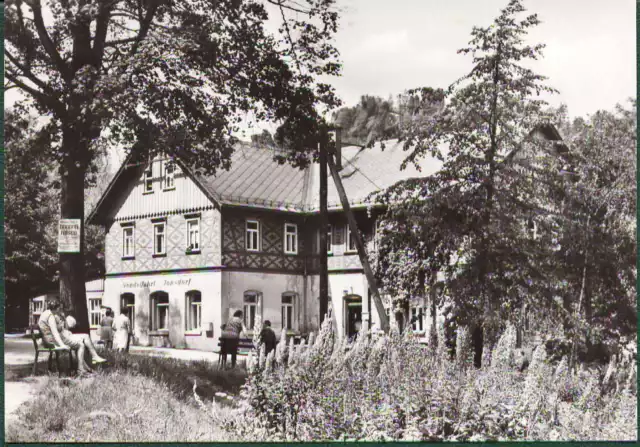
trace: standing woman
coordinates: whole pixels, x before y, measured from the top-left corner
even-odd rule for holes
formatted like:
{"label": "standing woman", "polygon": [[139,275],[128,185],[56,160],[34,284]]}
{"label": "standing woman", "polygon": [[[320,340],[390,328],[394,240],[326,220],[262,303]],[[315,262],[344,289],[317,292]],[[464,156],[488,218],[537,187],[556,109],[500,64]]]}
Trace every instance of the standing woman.
{"label": "standing woman", "polygon": [[113,347],[117,350],[121,352],[128,350],[129,338],[131,330],[131,324],[128,316],[129,312],[129,308],[123,307],[119,316],[117,316],[113,322],[112,326],[115,331],[114,338]]}
{"label": "standing woman", "polygon": [[226,341],[227,352],[231,354],[232,358],[232,368],[235,368],[239,342],[240,334],[247,331],[244,330],[243,313],[240,309],[233,313],[233,316],[228,322],[226,326],[228,333],[228,337]]}
{"label": "standing woman", "polygon": [[106,349],[112,349],[113,345],[113,327],[114,315],[112,309],[108,308],[107,307],[105,315],[102,319],[100,323],[100,338],[104,343]]}

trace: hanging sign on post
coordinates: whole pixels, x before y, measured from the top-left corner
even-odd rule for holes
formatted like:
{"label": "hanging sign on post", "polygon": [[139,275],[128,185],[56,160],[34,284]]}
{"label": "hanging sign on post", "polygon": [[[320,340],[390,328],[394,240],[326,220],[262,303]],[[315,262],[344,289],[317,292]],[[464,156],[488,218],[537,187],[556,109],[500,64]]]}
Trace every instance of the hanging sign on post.
{"label": "hanging sign on post", "polygon": [[59,224],[58,247],[58,253],[80,253],[81,219],[60,219]]}

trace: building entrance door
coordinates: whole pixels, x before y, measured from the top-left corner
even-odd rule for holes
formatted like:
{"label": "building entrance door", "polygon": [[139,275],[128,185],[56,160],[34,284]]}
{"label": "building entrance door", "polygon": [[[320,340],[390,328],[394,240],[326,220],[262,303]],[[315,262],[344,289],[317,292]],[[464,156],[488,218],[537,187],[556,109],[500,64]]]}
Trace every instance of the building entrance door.
{"label": "building entrance door", "polygon": [[358,295],[349,295],[345,297],[345,318],[345,335],[349,338],[353,338],[356,336],[362,325],[362,298]]}

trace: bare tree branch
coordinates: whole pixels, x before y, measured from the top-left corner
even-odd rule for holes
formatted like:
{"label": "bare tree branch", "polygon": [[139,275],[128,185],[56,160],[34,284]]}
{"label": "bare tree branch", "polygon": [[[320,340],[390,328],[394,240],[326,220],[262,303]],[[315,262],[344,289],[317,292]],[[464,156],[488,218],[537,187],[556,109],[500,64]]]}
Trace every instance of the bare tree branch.
{"label": "bare tree branch", "polygon": [[47,91],[52,92],[50,87],[43,81],[35,76],[28,67],[20,63],[15,56],[14,56],[5,48],[5,54],[11,63],[15,65],[22,73],[23,76],[27,78],[43,90]]}
{"label": "bare tree branch", "polygon": [[107,41],[105,44],[105,48],[111,48],[123,44],[135,42],[137,39],[137,37],[130,37],[132,38],[127,38],[119,39],[111,41]]}
{"label": "bare tree branch", "polygon": [[278,6],[278,7],[287,9],[296,12],[308,15],[311,11],[310,10],[306,10],[295,8],[289,4],[288,4],[283,0],[265,0],[269,3]]}
{"label": "bare tree branch", "polygon": [[21,76],[9,70],[5,70],[5,76],[18,87],[20,88],[38,100],[45,102],[49,99],[46,94],[34,88],[29,86],[23,82],[18,78]]}
{"label": "bare tree branch", "polygon": [[148,10],[144,18],[141,22],[140,26],[140,30],[137,36],[137,40],[131,50],[130,55],[131,56],[135,55],[138,50],[141,43],[147,35],[154,17],[160,5],[160,0],[155,0]]}
{"label": "bare tree branch", "polygon": [[299,72],[301,72],[300,64],[295,50],[295,46],[292,38],[290,32],[287,19],[284,12],[284,7],[280,4],[279,8],[283,22],[284,27],[291,47],[292,56],[296,63],[296,66]]}
{"label": "bare tree branch", "polygon": [[43,19],[40,0],[31,0],[30,5],[34,14],[34,21],[39,38],[44,48],[62,75],[66,82],[70,82],[72,77],[68,67],[61,57],[47,32]]}
{"label": "bare tree branch", "polygon": [[113,4],[112,2],[110,5],[102,4],[100,10],[97,20],[95,38],[93,48],[95,55],[97,64],[96,68],[100,67],[103,59],[106,40],[108,30],[108,26],[110,18],[110,8]]}

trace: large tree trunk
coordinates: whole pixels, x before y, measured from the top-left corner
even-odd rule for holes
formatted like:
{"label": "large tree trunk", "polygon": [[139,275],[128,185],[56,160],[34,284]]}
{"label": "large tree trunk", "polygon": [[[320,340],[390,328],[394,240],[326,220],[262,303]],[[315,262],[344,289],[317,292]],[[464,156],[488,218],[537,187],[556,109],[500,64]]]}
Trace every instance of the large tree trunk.
{"label": "large tree trunk", "polygon": [[74,332],[89,333],[88,311],[86,298],[85,277],[84,242],[84,188],[86,168],[78,154],[87,154],[86,148],[77,147],[82,144],[81,138],[74,138],[75,133],[70,132],[63,135],[63,152],[67,154],[61,165],[61,218],[81,219],[80,253],[60,253],[60,297],[64,311],[76,318],[77,324]]}

